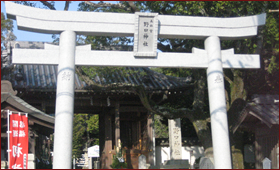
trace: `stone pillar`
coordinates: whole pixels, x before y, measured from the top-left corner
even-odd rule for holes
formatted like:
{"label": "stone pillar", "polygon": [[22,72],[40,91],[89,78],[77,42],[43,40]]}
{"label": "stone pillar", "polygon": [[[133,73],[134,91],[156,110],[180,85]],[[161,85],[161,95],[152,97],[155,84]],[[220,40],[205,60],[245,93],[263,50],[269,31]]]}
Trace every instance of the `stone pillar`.
{"label": "stone pillar", "polygon": [[35,163],[36,159],[35,158],[35,154],[31,153],[30,153],[28,155],[28,169],[36,169],[36,164]]}
{"label": "stone pillar", "polygon": [[221,52],[220,41],[217,36],[210,36],[205,41],[205,50],[207,51],[208,59],[207,79],[208,85],[208,90],[210,110],[211,123],[212,137],[213,145],[214,165],[216,169],[231,169],[232,167],[231,162],[231,158],[229,138],[228,124],[227,117],[226,105],[225,96],[225,91],[222,65]]}
{"label": "stone pillar", "polygon": [[93,169],[93,168],[92,161],[93,163],[92,159],[94,158],[90,157],[88,159],[88,169]]}
{"label": "stone pillar", "polygon": [[170,160],[175,160],[182,159],[182,151],[181,146],[182,148],[181,139],[181,127],[180,118],[176,119],[170,119],[168,120],[169,132],[169,137],[170,155]]}
{"label": "stone pillar", "polygon": [[54,144],[54,148],[53,169],[71,169],[72,161],[72,142],[73,122],[74,100],[74,84],[75,62],[75,55],[76,33],[73,31],[65,31],[60,34],[60,40],[59,45],[60,49],[58,70],[57,83],[56,102],[55,117]]}
{"label": "stone pillar", "polygon": [[146,156],[142,154],[142,156],[141,154],[138,158],[138,169],[149,169],[147,167]]}

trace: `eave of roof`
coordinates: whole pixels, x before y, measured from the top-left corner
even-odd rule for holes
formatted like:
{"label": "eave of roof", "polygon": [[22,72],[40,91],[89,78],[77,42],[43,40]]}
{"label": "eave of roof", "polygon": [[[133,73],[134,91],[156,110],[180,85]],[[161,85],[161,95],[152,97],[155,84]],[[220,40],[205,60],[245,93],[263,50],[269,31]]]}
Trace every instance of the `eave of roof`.
{"label": "eave of roof", "polygon": [[[180,78],[176,77],[169,76],[153,71],[148,68],[142,68],[127,68],[125,69],[130,70],[142,72],[146,72],[148,74],[145,76],[141,76],[137,74],[131,74],[128,76],[122,76],[123,73],[120,73],[120,71],[116,71],[106,78],[98,75],[95,75],[92,81],[98,86],[104,89],[109,86],[137,86],[142,85],[148,91],[154,91],[163,90],[161,91],[170,90],[181,89],[190,85],[191,85],[191,77]],[[15,79],[12,74],[2,76],[2,80],[9,80],[12,84],[14,89],[23,89],[52,90],[56,91],[57,79],[57,70],[58,66],[50,65],[17,65],[13,73],[15,76],[18,72],[17,67],[23,67],[22,74],[23,79],[19,80]],[[87,90],[89,89],[94,90],[98,90],[93,88],[80,79],[80,77],[75,73],[75,90]]]}
{"label": "eave of roof", "polygon": [[23,100],[18,97],[11,94],[12,93],[5,92],[1,92],[1,103],[6,102],[16,107],[20,110],[25,113],[27,113],[33,117],[35,117],[36,118],[52,124],[54,124],[55,117],[54,119],[54,117],[47,114],[35,108],[27,103]]}
{"label": "eave of roof", "polygon": [[233,127],[233,132],[235,132],[241,124],[245,121],[246,117],[250,116],[254,116],[262,122],[266,124],[269,128],[277,124],[279,125],[279,95],[254,95],[251,102],[246,104],[246,106],[240,114],[240,115],[238,119]]}

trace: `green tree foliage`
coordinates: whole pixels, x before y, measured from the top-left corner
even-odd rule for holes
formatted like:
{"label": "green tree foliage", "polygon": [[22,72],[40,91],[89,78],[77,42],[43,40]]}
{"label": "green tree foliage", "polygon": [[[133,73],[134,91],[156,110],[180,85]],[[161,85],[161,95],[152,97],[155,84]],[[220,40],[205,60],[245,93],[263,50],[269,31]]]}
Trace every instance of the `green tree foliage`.
{"label": "green tree foliage", "polygon": [[7,41],[11,41],[16,39],[16,37],[13,33],[13,21],[10,19],[6,19],[5,15],[3,14],[5,13],[1,13],[1,51],[6,48],[6,43]]}
{"label": "green tree foliage", "polygon": [[116,155],[113,155],[113,157],[112,164],[110,166],[111,168],[116,169],[125,169],[127,168],[127,164],[124,159],[123,156],[126,151],[124,148],[120,147],[121,148],[114,150],[116,151]]}
{"label": "green tree foliage", "polygon": [[155,126],[154,124],[155,132],[155,138],[168,138],[169,136],[168,127],[168,123],[167,119],[159,115],[156,115],[155,113],[154,118],[154,122]]}
{"label": "green tree foliage", "polygon": [[89,141],[88,141],[90,146],[97,145],[99,145],[99,115],[91,115],[89,119],[87,121],[86,119],[87,127],[87,131],[89,135]]}
{"label": "green tree foliage", "polygon": [[[86,36],[84,40],[84,43],[87,44],[91,44],[93,50],[99,50],[103,48],[103,47],[107,47],[119,45],[127,45],[132,42],[131,38],[127,37],[121,37],[103,36]],[[102,1],[101,1],[96,4],[83,1],[78,6],[78,11],[97,12],[109,12],[128,13],[132,11],[127,9],[129,9],[129,7],[128,3],[124,2],[120,2],[120,5],[115,5],[111,4],[105,5],[107,4]]]}
{"label": "green tree foliage", "polygon": [[87,130],[86,127],[87,127],[86,122],[87,115],[85,114],[76,114],[74,115],[73,128],[73,141],[72,146],[73,144],[72,151],[72,155],[75,155],[76,159],[77,158],[81,157],[81,154],[83,154],[83,149],[84,149],[87,136],[86,131]]}
{"label": "green tree foliage", "polygon": [[[154,117],[154,122],[155,134],[155,138],[169,138],[168,120],[168,119],[162,116],[155,114]],[[197,135],[192,123],[186,118],[181,118],[182,136],[183,137],[197,137]]]}
{"label": "green tree foliage", "polygon": [[73,144],[72,155],[75,155],[76,158],[78,158],[84,153],[83,150],[88,147],[95,145],[99,145],[99,117],[98,115],[84,114],[76,114],[74,115],[73,128]]}
{"label": "green tree foliage", "polygon": [[[94,50],[114,50],[110,47],[115,46],[117,46],[121,48],[121,46],[125,46],[131,43],[132,43],[132,37],[124,37],[102,36],[86,36],[80,42],[86,44],[91,44],[91,48]],[[131,12],[130,5],[126,2],[122,2],[118,5],[107,4],[101,1],[99,3],[81,2],[79,5],[78,11],[97,12],[112,12],[127,13]],[[121,74],[122,76],[126,76],[129,74],[125,68],[121,67],[91,67],[81,66],[83,67],[79,67],[76,69],[81,69],[83,73],[84,73],[91,78],[91,79],[97,75],[108,79],[113,74],[111,73],[117,72]],[[86,79],[82,79],[88,83],[89,84],[93,86],[94,82],[85,78]]]}

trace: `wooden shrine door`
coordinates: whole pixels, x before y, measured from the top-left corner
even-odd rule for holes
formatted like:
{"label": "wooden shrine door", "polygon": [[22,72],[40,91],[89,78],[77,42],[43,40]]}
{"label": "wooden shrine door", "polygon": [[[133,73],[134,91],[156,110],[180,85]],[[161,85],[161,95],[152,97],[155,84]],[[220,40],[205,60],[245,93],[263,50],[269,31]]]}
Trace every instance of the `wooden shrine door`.
{"label": "wooden shrine door", "polygon": [[126,151],[124,156],[128,165],[129,166],[126,168],[133,169],[138,169],[138,157],[142,154],[144,154],[147,158],[148,154],[148,147],[149,149],[148,142],[148,136],[147,131],[148,133],[147,124],[147,113],[121,113],[120,120],[120,134],[122,145],[122,146]]}

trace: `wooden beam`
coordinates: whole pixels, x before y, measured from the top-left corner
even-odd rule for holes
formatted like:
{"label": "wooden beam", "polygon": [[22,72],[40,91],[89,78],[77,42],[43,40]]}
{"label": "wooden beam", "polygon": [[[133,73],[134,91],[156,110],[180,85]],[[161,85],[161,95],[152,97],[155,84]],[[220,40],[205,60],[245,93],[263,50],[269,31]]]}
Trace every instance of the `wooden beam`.
{"label": "wooden beam", "polygon": [[143,104],[139,101],[121,101],[118,103],[123,104],[136,105],[141,105]]}
{"label": "wooden beam", "polygon": [[120,107],[120,112],[147,112],[147,109],[145,107],[133,106],[122,106],[124,107]]}
{"label": "wooden beam", "polygon": [[44,122],[31,117],[32,116],[29,116],[29,120],[32,122],[45,127],[52,129],[54,129],[54,125],[52,124],[46,123]]}

